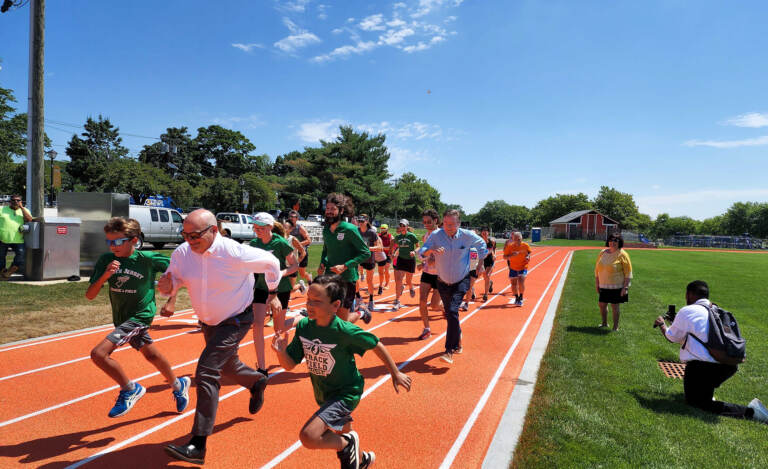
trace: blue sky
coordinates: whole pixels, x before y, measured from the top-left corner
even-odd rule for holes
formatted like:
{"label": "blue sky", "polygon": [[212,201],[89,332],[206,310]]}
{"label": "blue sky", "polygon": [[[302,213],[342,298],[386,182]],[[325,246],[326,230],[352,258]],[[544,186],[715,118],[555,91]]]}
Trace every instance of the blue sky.
{"label": "blue sky", "polygon": [[[118,125],[133,155],[153,140],[124,134],[158,137],[168,126],[188,126],[194,136],[196,128],[216,123],[242,131],[257,147],[257,152],[275,156],[332,138],[340,123],[387,135],[394,175],[410,170],[439,189],[444,199],[474,213],[489,199],[530,206],[553,193],[584,192],[593,197],[603,184],[634,194],[642,213],[682,215],[703,218],[722,213],[735,201],[768,201],[768,85],[768,36],[764,34],[768,3],[759,1],[496,1],[468,0],[350,1],[309,0],[112,2],[78,0],[77,2],[47,1],[46,62],[46,119],[81,126],[87,116],[104,115]],[[0,15],[0,86],[14,89],[22,111],[27,99],[28,7]],[[46,130],[61,155],[74,128],[48,123]]]}

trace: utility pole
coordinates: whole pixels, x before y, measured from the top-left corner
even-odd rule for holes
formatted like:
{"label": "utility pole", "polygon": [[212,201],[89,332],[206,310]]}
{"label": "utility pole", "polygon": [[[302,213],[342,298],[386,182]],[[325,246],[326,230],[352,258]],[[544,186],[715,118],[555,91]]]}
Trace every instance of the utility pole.
{"label": "utility pole", "polygon": [[27,188],[26,201],[33,217],[42,217],[44,210],[44,92],[44,24],[45,0],[30,0],[30,45],[28,106],[27,153]]}

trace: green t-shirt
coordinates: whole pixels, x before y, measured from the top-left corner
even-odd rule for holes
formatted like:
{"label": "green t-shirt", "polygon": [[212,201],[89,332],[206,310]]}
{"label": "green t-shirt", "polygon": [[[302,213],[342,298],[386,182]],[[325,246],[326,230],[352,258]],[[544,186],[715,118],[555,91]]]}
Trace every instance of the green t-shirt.
{"label": "green t-shirt", "polygon": [[358,228],[350,223],[341,221],[338,225],[335,231],[332,232],[328,226],[324,226],[323,233],[324,244],[320,263],[326,266],[326,273],[330,274],[330,267],[343,264],[348,268],[341,274],[343,281],[355,283],[358,278],[358,265],[365,262],[369,259],[371,254],[369,249],[359,232]]}
{"label": "green t-shirt", "polygon": [[20,244],[24,242],[23,235],[19,232],[19,228],[24,222],[23,214],[21,208],[14,210],[7,206],[3,206],[0,210],[0,242],[7,244]]}
{"label": "green t-shirt", "polygon": [[[281,270],[285,269],[287,264],[285,258],[293,252],[293,248],[285,238],[277,234],[273,233],[271,240],[265,244],[258,237],[250,240],[250,246],[271,252],[279,261]],[[259,274],[254,274],[256,278],[255,288],[264,291],[270,291],[266,283],[264,273]],[[277,291],[282,292],[292,291],[292,287],[289,277],[285,276],[280,279]]]}
{"label": "green t-shirt", "polygon": [[341,400],[352,411],[358,405],[364,389],[364,380],[356,366],[354,354],[363,355],[365,351],[376,347],[379,340],[377,336],[335,316],[327,327],[318,327],[316,321],[304,318],[298,323],[293,340],[287,347],[287,354],[298,364],[305,357],[313,388],[316,402],[320,405],[332,400]]}
{"label": "green t-shirt", "polygon": [[407,234],[397,234],[394,239],[396,244],[399,248],[398,258],[411,259],[410,253],[416,249],[414,248],[418,245],[419,241],[418,237],[414,234],[410,232],[405,233]]}
{"label": "green t-shirt", "polygon": [[117,257],[111,252],[101,255],[95,264],[94,271],[90,279],[91,284],[95,283],[104,273],[108,265],[114,260],[118,260],[121,264],[119,269],[108,279],[110,298],[113,314],[113,324],[117,326],[130,319],[150,326],[156,312],[155,297],[155,275],[159,272],[165,272],[169,264],[170,257],[154,252],[137,250],[131,256],[124,258]]}

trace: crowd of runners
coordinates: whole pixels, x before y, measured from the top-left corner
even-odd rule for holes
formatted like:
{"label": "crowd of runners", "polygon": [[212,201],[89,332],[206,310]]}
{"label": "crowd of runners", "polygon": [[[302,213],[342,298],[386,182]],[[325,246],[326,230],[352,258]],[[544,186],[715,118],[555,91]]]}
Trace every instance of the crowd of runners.
{"label": "crowd of runners", "polygon": [[[432,337],[429,310],[442,310],[446,323],[445,351],[439,358],[450,365],[456,355],[464,352],[458,315],[480,296],[485,303],[494,289],[491,272],[495,263],[497,245],[486,226],[476,231],[460,228],[460,213],[451,209],[441,215],[435,209],[424,209],[421,220],[426,231],[419,239],[407,219],[400,220],[393,234],[385,223],[376,228],[366,214],[356,214],[350,197],[336,193],[327,196],[321,259],[314,279],[307,270],[310,237],[293,210],[282,224],[266,212],[254,216],[254,239],[246,246],[221,235],[214,214],[202,209],[191,213],[184,221],[182,235],[185,240],[170,256],[135,249],[141,227],[133,219],[113,218],[104,228],[109,251],[97,261],[86,296],[93,300],[104,284],[108,284],[115,330],[95,346],[91,354],[94,363],[121,387],[115,406],[109,412],[110,417],[124,416],[146,392],[140,384],[130,379],[110,354],[126,342],[144,355],[168,380],[178,413],[186,410],[193,381],[188,377],[177,377],[148,334],[155,311],[155,290],[168,299],[160,314],[172,315],[178,290],[186,287],[206,341],[194,377],[197,393],[197,408],[189,442],[184,445],[166,445],[165,452],[174,458],[198,464],[204,463],[207,437],[213,432],[221,377],[227,376],[250,390],[249,413],[256,414],[263,404],[268,372],[264,327],[274,328],[272,348],[281,367],[290,370],[305,360],[319,408],[300,429],[300,440],[307,449],[335,449],[343,468],[368,468],[375,460],[375,453],[361,451],[359,435],[351,429],[352,413],[362,396],[363,380],[353,357],[372,349],[391,374],[395,390],[410,390],[411,378],[399,371],[386,348],[375,335],[355,325],[360,321],[368,325],[374,312],[400,310],[405,295],[415,300],[418,285],[418,307],[422,323],[419,341]],[[522,306],[531,250],[518,231],[504,242],[502,258],[507,263],[513,305]],[[249,332],[253,335],[256,357],[255,369],[239,361],[238,344]],[[291,295],[306,295],[306,308],[287,316]],[[393,303],[379,300],[393,280],[395,295]],[[163,273],[155,285],[155,273]]]}

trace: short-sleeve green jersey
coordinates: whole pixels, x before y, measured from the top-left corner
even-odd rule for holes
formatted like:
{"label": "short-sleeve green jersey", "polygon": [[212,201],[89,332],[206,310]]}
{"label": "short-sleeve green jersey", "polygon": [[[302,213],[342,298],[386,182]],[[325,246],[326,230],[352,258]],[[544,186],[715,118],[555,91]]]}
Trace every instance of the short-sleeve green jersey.
{"label": "short-sleeve green jersey", "polygon": [[363,355],[365,351],[374,348],[380,340],[376,336],[347,321],[334,317],[328,326],[324,327],[317,326],[316,321],[305,318],[298,322],[294,338],[287,348],[288,355],[298,364],[305,358],[313,387],[316,402],[320,405],[332,400],[341,400],[351,411],[357,406],[363,393],[364,381],[356,366],[354,354]]}
{"label": "short-sleeve green jersey", "polygon": [[108,265],[115,260],[120,262],[120,268],[108,279],[109,295],[113,313],[113,323],[117,326],[130,319],[150,326],[156,312],[155,297],[155,277],[157,272],[165,272],[169,265],[170,257],[151,251],[140,251],[136,250],[130,257],[117,257],[111,252],[101,255],[94,267],[94,271],[90,279],[91,284],[95,283],[104,273]]}
{"label": "short-sleeve green jersey", "polygon": [[338,265],[344,264],[347,268],[341,275],[342,279],[347,282],[356,282],[358,278],[358,265],[365,262],[369,259],[371,254],[369,249],[359,232],[358,228],[350,223],[341,221],[337,226],[335,231],[331,231],[329,226],[325,226],[323,230],[323,237],[324,243],[321,258],[321,262],[326,268],[327,273],[330,273],[329,268]]}
{"label": "short-sleeve green jersey", "polygon": [[[266,245],[257,237],[250,241],[250,246],[271,252],[279,261],[281,270],[286,269],[286,257],[293,252],[293,248],[287,240],[274,232],[271,239]],[[264,291],[269,291],[266,283],[264,273],[260,274],[255,274],[256,278],[255,288]],[[278,287],[279,292],[291,291],[292,288],[289,277],[283,276],[280,281]]]}
{"label": "short-sleeve green jersey", "polygon": [[399,248],[398,258],[411,259],[410,253],[414,251],[419,242],[418,237],[414,234],[410,232],[405,233],[407,234],[397,234],[394,239],[396,244]]}

